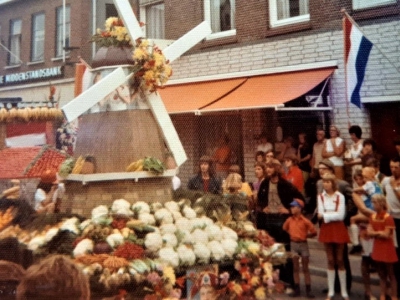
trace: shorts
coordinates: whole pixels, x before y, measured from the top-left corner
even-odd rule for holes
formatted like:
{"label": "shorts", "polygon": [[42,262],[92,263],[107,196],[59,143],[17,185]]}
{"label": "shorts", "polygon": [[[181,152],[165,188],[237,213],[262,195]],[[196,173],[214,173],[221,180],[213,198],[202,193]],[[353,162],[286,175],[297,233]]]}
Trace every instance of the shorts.
{"label": "shorts", "polygon": [[308,257],[310,256],[309,249],[307,241],[301,242],[296,242],[292,241],[290,242],[291,248],[291,252],[293,256],[298,255],[302,257]]}

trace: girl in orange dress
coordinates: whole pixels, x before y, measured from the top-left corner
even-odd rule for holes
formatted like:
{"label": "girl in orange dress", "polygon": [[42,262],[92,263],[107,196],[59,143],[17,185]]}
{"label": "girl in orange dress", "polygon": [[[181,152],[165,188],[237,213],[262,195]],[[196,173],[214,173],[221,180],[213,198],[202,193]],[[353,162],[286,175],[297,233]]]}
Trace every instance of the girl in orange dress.
{"label": "girl in orange dress", "polygon": [[374,243],[371,257],[376,263],[380,280],[380,300],[386,300],[387,281],[390,281],[390,288],[391,300],[397,300],[397,284],[396,277],[394,273],[393,264],[397,262],[398,260],[393,240],[393,231],[395,228],[395,224],[392,216],[387,213],[387,204],[385,196],[377,194],[372,197],[372,202],[375,212],[370,218],[367,233],[370,237],[374,237]]}
{"label": "girl in orange dress", "polygon": [[318,197],[318,217],[322,222],[318,240],[324,244],[328,262],[327,274],[328,286],[328,291],[327,300],[333,299],[334,295],[335,265],[338,265],[338,274],[341,290],[341,295],[344,300],[349,300],[346,285],[346,272],[343,259],[344,245],[350,241],[347,229],[344,223],[345,213],[345,200],[344,195],[337,191],[336,178],[334,174],[325,174],[322,179],[323,181],[323,191]]}

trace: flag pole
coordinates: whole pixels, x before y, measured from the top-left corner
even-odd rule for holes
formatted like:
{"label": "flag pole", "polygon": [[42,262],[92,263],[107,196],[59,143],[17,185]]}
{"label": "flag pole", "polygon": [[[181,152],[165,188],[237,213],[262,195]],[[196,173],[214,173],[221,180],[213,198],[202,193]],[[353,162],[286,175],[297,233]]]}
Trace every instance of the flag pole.
{"label": "flag pole", "polygon": [[[344,63],[345,83],[345,94],[346,110],[348,121],[348,127],[352,126],[351,125],[350,120],[349,105],[348,86],[348,81],[347,66],[347,62],[346,51],[344,50]],[[347,13],[344,8],[340,11],[345,14],[344,15],[342,19],[343,38],[343,42],[344,48],[346,44],[345,25],[345,20]]]}
{"label": "flag pole", "polygon": [[[343,13],[345,18],[346,16],[352,24],[357,27],[364,36],[367,37],[367,36],[362,29],[348,13],[345,8],[342,8],[341,11],[342,15]],[[398,73],[400,73],[400,68],[396,66],[386,54],[382,51],[378,45],[374,43],[374,48],[376,48],[383,57],[386,58],[389,63],[395,68]]]}

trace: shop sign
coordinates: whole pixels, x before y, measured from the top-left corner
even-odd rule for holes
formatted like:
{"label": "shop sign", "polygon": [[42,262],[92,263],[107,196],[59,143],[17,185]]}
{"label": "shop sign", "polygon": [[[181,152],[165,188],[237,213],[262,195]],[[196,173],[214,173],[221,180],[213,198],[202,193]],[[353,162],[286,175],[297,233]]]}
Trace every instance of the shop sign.
{"label": "shop sign", "polygon": [[0,75],[0,86],[6,86],[4,85],[23,83],[45,79],[54,78],[63,76],[64,72],[63,66],[56,66],[56,67],[37,69],[39,70],[34,70],[23,72],[13,73],[4,75]]}

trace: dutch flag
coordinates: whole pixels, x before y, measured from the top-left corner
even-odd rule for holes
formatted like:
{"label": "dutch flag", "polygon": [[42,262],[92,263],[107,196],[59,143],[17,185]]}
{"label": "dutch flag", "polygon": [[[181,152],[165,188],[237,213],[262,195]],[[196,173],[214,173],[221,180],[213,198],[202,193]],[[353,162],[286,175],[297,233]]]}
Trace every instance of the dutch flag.
{"label": "dutch flag", "polygon": [[347,91],[347,96],[350,102],[361,108],[360,89],[364,79],[365,71],[371,49],[373,45],[362,33],[357,26],[350,21],[348,17],[344,17],[343,27],[344,33],[344,56],[346,76],[347,84],[346,83]]}

